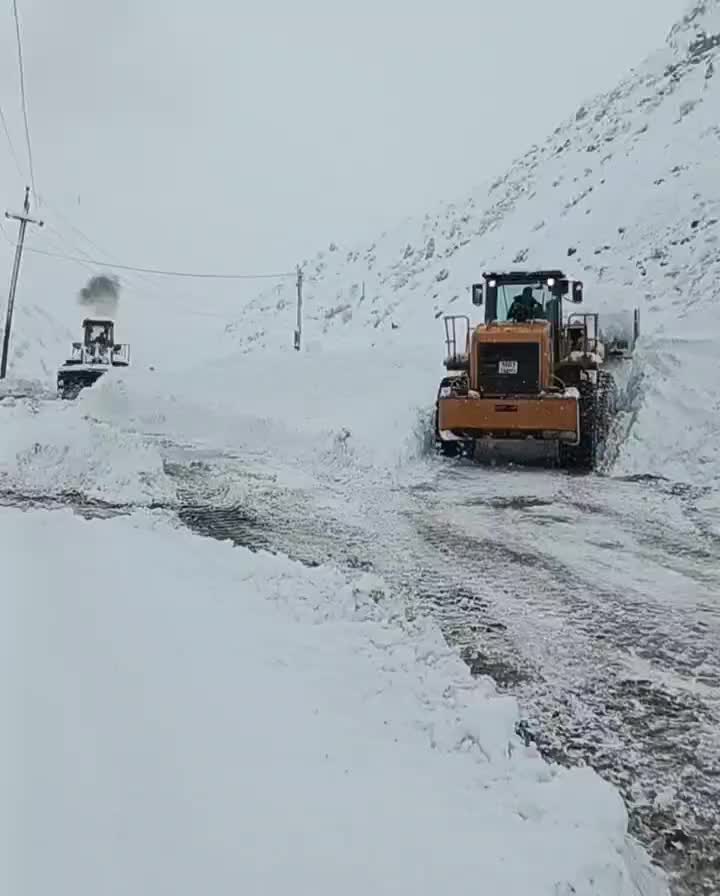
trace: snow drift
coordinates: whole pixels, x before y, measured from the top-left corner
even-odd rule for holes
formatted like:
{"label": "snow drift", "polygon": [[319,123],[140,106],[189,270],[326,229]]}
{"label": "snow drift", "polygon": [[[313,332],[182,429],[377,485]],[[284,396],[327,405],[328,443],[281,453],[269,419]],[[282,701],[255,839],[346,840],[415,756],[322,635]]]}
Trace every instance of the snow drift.
{"label": "snow drift", "polygon": [[2,510],[0,537],[10,550],[2,601],[4,651],[19,674],[4,679],[4,718],[12,721],[3,745],[4,791],[12,828],[2,839],[10,891],[24,895],[140,892],[201,893],[437,893],[451,885],[504,894],[633,896],[665,893],[665,887],[626,837],[626,815],[619,795],[589,770],[550,767],[513,735],[518,708],[487,681],[474,681],[434,626],[422,620],[408,623],[379,580],[365,576],[351,582],[330,568],[309,569],[284,559],[198,538],[149,514],[91,523],[64,511],[40,513]]}
{"label": "snow drift", "polygon": [[136,370],[114,371],[80,396],[85,413],[94,420],[139,435],[150,431],[176,440],[230,450],[251,462],[253,458],[263,459],[274,467],[282,464],[305,471],[340,470],[346,466],[383,475],[393,475],[425,453],[430,424],[427,412],[427,396],[437,389],[436,370],[441,361],[441,351],[413,350],[402,355],[359,347],[348,351],[316,354],[274,353],[230,357],[189,370],[186,377]]}
{"label": "snow drift", "polygon": [[141,434],[121,432],[88,418],[81,404],[9,398],[3,402],[0,411],[4,436],[0,444],[0,490],[33,498],[54,498],[73,493],[92,499],[118,504],[143,505],[174,502],[175,488],[164,472],[162,459],[156,447]]}
{"label": "snow drift", "polygon": [[[717,402],[708,351],[720,331],[720,184],[716,175],[720,136],[716,110],[720,107],[720,1],[696,2],[669,35],[666,45],[620,82],[615,89],[586,103],[541,143],[534,146],[501,177],[466,198],[382,234],[370,246],[342,247],[335,243],[306,262],[306,341],[339,348],[361,343],[395,347],[400,354],[414,344],[442,346],[442,314],[473,313],[468,288],[484,270],[511,267],[558,266],[585,281],[587,305],[642,310],[643,334],[638,361],[645,373],[632,410],[631,436],[620,458],[618,469],[673,475],[688,480],[719,480]],[[228,329],[239,351],[291,346],[295,306],[291,287],[282,285],[259,296]],[[709,341],[697,343],[698,331]],[[677,444],[669,434],[680,433]]]}

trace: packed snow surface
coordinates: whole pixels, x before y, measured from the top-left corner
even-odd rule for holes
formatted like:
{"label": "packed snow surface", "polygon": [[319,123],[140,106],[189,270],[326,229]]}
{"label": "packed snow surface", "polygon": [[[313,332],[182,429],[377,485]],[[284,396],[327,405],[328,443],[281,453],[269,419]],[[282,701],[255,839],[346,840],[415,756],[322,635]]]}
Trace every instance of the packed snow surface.
{"label": "packed snow surface", "polygon": [[5,843],[10,891],[27,896],[132,892],[213,893],[436,893],[450,886],[507,894],[659,894],[665,890],[625,836],[626,816],[620,796],[591,771],[550,767],[515,737],[516,701],[498,695],[489,680],[475,680],[429,621],[408,622],[379,579],[364,575],[352,581],[329,567],[310,569],[281,557],[255,553],[192,535],[147,512],[101,522],[84,520],[68,511],[38,512],[3,509],[0,530],[8,560],[2,600],[4,651],[16,673],[5,681],[10,736],[3,738],[6,806],[14,823]]}

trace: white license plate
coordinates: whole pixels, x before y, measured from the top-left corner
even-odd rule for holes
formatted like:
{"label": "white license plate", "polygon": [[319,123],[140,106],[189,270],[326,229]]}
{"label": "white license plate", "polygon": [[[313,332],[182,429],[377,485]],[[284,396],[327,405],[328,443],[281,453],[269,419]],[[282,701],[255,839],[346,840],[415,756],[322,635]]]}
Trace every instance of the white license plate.
{"label": "white license plate", "polygon": [[518,370],[518,362],[515,360],[500,360],[498,363],[498,373],[509,375],[517,374]]}

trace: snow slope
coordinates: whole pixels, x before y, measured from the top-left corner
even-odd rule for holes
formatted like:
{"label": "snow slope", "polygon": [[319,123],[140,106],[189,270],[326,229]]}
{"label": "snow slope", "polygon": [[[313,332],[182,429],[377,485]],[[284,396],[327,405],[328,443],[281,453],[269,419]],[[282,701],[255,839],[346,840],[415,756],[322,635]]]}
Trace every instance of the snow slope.
{"label": "snow slope", "polygon": [[1,743],[5,820],[14,819],[2,838],[8,891],[22,896],[157,893],[297,893],[301,894],[436,893],[448,888],[507,894],[629,896],[667,892],[625,834],[626,816],[620,796],[590,770],[550,767],[515,738],[515,700],[498,695],[488,680],[474,680],[434,626],[421,620],[408,624],[379,579],[364,576],[352,582],[328,567],[309,569],[285,559],[199,538],[148,512],[102,522],[82,520],[69,511],[31,512],[0,510],[0,537],[8,551],[1,608],[3,652],[19,675],[3,676],[3,717],[12,723]]}
{"label": "snow slope", "polygon": [[[57,367],[68,354],[73,340],[79,338],[70,333],[53,314],[37,303],[18,302],[14,309],[7,377],[4,382],[0,381],[0,396],[12,392],[24,392],[55,388]],[[1,340],[5,324],[6,307],[4,303],[0,307],[0,338]]]}
{"label": "snow slope", "polygon": [[[720,481],[718,405],[714,357],[720,328],[720,181],[717,175],[720,134],[717,118],[720,96],[720,0],[697,1],[669,33],[667,44],[621,81],[615,89],[588,102],[489,185],[418,220],[408,220],[367,246],[343,247],[333,244],[305,264],[305,336],[308,349],[380,344],[402,351],[408,345],[443,346],[442,313],[473,314],[468,287],[484,270],[515,266],[559,266],[584,279],[589,307],[642,308],[644,334],[637,361],[645,376],[630,406],[630,436],[617,464],[618,473],[659,473],[687,480]],[[296,320],[292,285],[282,285],[259,296],[228,329],[234,345],[244,352],[271,347],[289,349]]]}

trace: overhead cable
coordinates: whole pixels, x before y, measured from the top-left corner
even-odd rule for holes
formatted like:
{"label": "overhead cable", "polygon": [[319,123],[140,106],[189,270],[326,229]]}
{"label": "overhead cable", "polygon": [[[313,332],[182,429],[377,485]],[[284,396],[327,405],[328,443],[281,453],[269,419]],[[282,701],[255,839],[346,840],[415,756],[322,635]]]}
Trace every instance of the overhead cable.
{"label": "overhead cable", "polygon": [[28,156],[29,169],[33,195],[37,203],[37,194],[35,181],[33,160],[29,126],[26,94],[24,69],[20,23],[17,0],[13,0],[13,11],[15,20],[20,80],[21,101],[22,105]]}
{"label": "overhead cable", "polygon": [[166,270],[115,263],[91,258],[84,258],[32,247],[28,247],[27,251],[47,256],[60,258],[71,261],[89,263],[110,269],[118,269],[160,276],[184,278],[242,280],[281,279],[296,276],[295,272],[263,273],[231,273],[209,272],[198,272]]}

